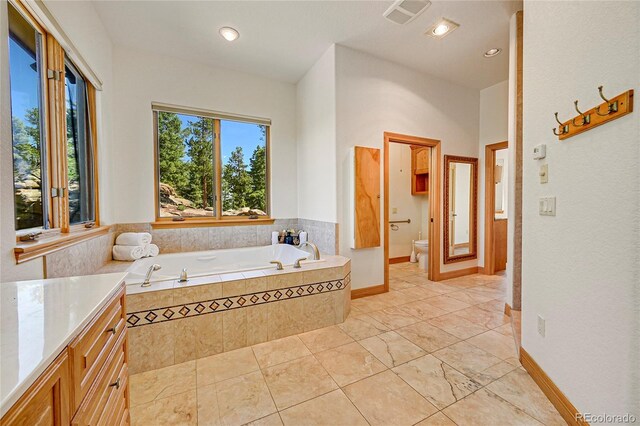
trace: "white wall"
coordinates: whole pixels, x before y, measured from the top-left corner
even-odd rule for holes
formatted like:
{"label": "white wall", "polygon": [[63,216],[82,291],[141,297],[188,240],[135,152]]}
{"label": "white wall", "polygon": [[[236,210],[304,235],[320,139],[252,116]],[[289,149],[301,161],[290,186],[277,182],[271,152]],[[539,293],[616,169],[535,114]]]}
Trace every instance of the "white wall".
{"label": "white wall", "polygon": [[[113,86],[112,81],[112,48],[110,40],[91,2],[57,1],[45,2],[48,9],[84,59],[98,77],[102,80],[104,91],[97,95],[99,130],[99,177],[101,188],[100,200],[102,219],[109,224],[112,218],[107,197],[110,178],[108,167],[103,166],[113,161],[110,156],[111,134],[109,130]],[[16,266],[13,251],[15,244],[13,189],[9,86],[8,70],[6,66],[8,53],[7,42],[0,43],[1,83],[0,91],[1,95],[0,133],[1,139],[1,162],[0,191],[1,261],[0,279],[4,281],[43,278],[43,263],[41,258]],[[8,38],[6,1],[0,3],[0,39],[4,41]]]}
{"label": "white wall", "polygon": [[331,46],[296,85],[297,138],[297,157],[298,217],[308,219],[337,223],[336,176],[336,164],[335,160],[336,144],[336,103],[335,80],[335,46]]}
{"label": "white wall", "polygon": [[117,159],[108,165],[113,173],[108,202],[114,206],[114,222],[145,222],[154,221],[154,157],[153,126],[151,102],[158,102],[272,119],[271,134],[271,215],[277,218],[297,217],[295,86],[222,68],[216,68],[156,54],[132,50],[118,46],[114,50],[115,103],[119,106],[114,112],[112,124],[114,131],[113,152],[118,154]]}
{"label": "white wall", "polygon": [[[484,198],[485,200],[484,176],[485,158],[484,153],[486,145],[507,141],[508,139],[508,117],[509,79],[502,82],[484,89],[480,91],[480,110],[478,166],[478,197],[479,201],[478,212],[478,265],[484,266]],[[505,187],[508,180],[505,180]]]}
{"label": "white wall", "polygon": [[[340,254],[352,258],[352,288],[359,288],[382,284],[384,255],[382,246],[378,248],[354,250],[350,249],[348,236],[353,232],[348,223],[348,186],[347,178],[349,149],[355,145],[383,149],[383,132],[389,131],[442,140],[442,154],[478,157],[479,117],[479,91],[455,85],[441,80],[342,46],[336,46],[337,146],[336,154],[338,169],[338,218],[340,226]],[[446,271],[476,266],[478,262],[474,260],[453,265],[441,265],[441,270]]]}
{"label": "white wall", "polygon": [[[522,345],[580,412],[622,414],[629,412],[640,417],[640,286],[640,130],[639,111],[560,142],[552,134],[555,110],[563,120],[574,116],[573,101],[578,98],[582,107],[587,109],[600,103],[597,87],[604,84],[604,93],[610,97],[629,89],[640,90],[640,2],[543,2],[526,0],[524,12],[524,140],[523,183]],[[538,197],[557,196],[557,213],[555,217],[538,216]],[[528,153],[539,143],[547,143],[547,159],[535,162]],[[539,165],[549,164],[549,182],[541,185],[538,180]],[[546,338],[537,334],[537,314],[546,319]],[[625,30],[612,33],[611,28]]]}
{"label": "white wall", "polygon": [[[411,244],[412,240],[418,240],[423,229],[428,229],[428,195],[411,195],[411,149],[410,145],[391,143],[389,147],[389,186],[390,190],[389,209],[389,221],[411,219],[411,224],[399,223],[397,231],[389,230],[389,258],[408,256],[411,254],[412,248]],[[425,233],[421,237],[426,240],[429,234]]]}

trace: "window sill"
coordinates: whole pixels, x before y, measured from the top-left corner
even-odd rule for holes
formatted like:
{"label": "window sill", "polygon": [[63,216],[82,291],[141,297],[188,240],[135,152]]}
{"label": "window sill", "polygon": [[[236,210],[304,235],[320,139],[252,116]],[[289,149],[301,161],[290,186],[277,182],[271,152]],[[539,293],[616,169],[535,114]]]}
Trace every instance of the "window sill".
{"label": "window sill", "polygon": [[108,234],[111,226],[100,226],[95,228],[78,230],[64,234],[56,233],[50,236],[44,236],[37,240],[28,242],[19,242],[14,249],[14,254],[16,259],[16,263],[18,264],[40,257],[44,256],[87,240]]}
{"label": "window sill", "polygon": [[190,228],[201,227],[239,226],[264,225],[272,225],[276,220],[272,218],[261,218],[255,219],[241,218],[237,218],[216,219],[204,219],[200,218],[190,219],[186,219],[183,221],[163,220],[161,219],[151,223],[152,228],[157,229]]}

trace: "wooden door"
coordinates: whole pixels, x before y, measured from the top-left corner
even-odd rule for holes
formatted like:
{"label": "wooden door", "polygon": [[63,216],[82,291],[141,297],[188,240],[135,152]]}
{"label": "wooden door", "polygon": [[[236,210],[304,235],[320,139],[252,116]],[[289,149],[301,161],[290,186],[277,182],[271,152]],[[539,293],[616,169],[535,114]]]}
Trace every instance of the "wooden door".
{"label": "wooden door", "polygon": [[380,246],[381,241],[380,234],[380,150],[375,148],[355,147],[354,163],[355,177],[355,198],[354,202],[355,206],[354,236],[355,243],[354,248],[361,248],[376,247]]}
{"label": "wooden door", "polygon": [[493,238],[494,250],[494,271],[498,272],[506,269],[507,257],[507,229],[508,219],[496,219],[493,226],[494,232]]}

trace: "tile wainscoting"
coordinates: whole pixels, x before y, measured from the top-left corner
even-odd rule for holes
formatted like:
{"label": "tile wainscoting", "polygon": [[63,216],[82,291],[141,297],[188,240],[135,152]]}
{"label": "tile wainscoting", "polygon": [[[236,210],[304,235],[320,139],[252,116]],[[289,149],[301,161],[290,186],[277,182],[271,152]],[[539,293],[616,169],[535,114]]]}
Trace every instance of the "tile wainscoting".
{"label": "tile wainscoting", "polygon": [[343,266],[320,267],[308,265],[300,271],[269,271],[266,276],[174,288],[167,290],[151,291],[127,295],[127,324],[129,328],[129,365],[131,374],[152,370],[320,328],[342,323],[350,313],[350,260],[344,258]]}
{"label": "tile wainscoting", "polygon": [[116,236],[123,232],[148,232],[152,234],[154,244],[158,245],[161,253],[171,253],[270,245],[272,231],[279,231],[292,228],[306,230],[309,235],[309,240],[317,245],[321,253],[331,255],[338,254],[338,225],[335,223],[293,218],[291,219],[276,219],[273,225],[239,226],[165,229],[152,229],[150,223],[129,223],[113,225],[109,234],[85,241],[45,256],[45,278],[54,278],[95,274],[112,260],[111,251]]}
{"label": "tile wainscoting", "polygon": [[276,219],[273,225],[239,226],[208,227],[166,229],[153,229],[149,223],[135,223],[114,225],[116,235],[125,232],[149,232],[153,235],[152,242],[160,247],[160,253],[170,253],[234,248],[271,245],[271,232],[293,228],[306,230],[309,235],[309,241],[315,243],[323,254],[333,255],[337,254],[338,238],[338,225],[335,223],[316,221],[304,219],[290,218],[292,219]]}
{"label": "tile wainscoting", "polygon": [[83,241],[67,248],[57,251],[44,257],[45,273],[45,278],[53,278],[88,275],[93,274],[112,260],[112,248],[116,235],[113,231],[114,227],[111,230],[108,234]]}

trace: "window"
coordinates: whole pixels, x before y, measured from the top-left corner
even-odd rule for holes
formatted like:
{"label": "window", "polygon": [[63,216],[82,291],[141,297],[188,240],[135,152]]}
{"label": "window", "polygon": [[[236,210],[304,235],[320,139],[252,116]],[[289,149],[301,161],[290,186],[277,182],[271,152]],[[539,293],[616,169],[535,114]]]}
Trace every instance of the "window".
{"label": "window", "polygon": [[235,216],[247,213],[259,215],[266,215],[266,207],[267,155],[266,148],[267,126],[259,124],[221,120],[220,138],[222,158],[222,216]]}
{"label": "window", "polygon": [[9,73],[11,101],[15,224],[19,235],[40,230],[47,236],[55,237],[58,233],[69,233],[74,226],[97,221],[96,201],[97,197],[95,147],[95,89],[72,62],[66,57],[62,47],[29,13],[19,2],[7,3],[9,22]]}
{"label": "window", "polygon": [[69,207],[69,224],[76,224],[95,221],[94,207],[93,174],[93,157],[89,124],[87,89],[87,85],[84,79],[71,62],[67,58],[65,68],[66,124],[67,144],[66,148],[67,156],[68,197]]}
{"label": "window", "polygon": [[220,114],[169,107],[154,106],[155,137],[157,165],[156,202],[158,221],[169,221],[252,218],[268,218],[268,154],[269,122],[265,120],[247,120]]}
{"label": "window", "polygon": [[16,9],[9,5],[9,58],[12,130],[15,220],[16,231],[31,228],[48,228],[46,186],[46,164],[42,160],[47,158],[44,140],[43,75],[42,36]]}

